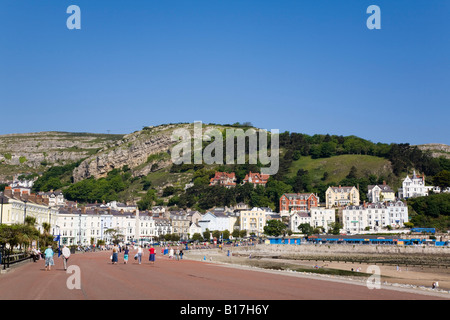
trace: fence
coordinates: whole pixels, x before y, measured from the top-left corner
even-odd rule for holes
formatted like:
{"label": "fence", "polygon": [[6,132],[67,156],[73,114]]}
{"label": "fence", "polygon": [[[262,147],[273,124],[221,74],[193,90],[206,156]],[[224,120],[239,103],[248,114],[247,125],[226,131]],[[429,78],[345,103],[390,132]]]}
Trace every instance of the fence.
{"label": "fence", "polygon": [[30,260],[33,258],[30,254],[24,252],[11,254],[9,253],[5,250],[1,250],[0,253],[0,266],[1,264],[3,270],[5,270],[11,266],[12,265],[23,261]]}

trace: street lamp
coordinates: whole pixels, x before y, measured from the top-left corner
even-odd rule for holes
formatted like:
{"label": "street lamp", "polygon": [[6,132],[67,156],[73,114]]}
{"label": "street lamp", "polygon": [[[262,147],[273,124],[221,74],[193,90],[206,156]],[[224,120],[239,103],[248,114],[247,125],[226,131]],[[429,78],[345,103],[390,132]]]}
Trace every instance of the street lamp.
{"label": "street lamp", "polygon": [[3,218],[3,208],[4,200],[4,196],[2,193],[1,198],[1,210],[0,221],[0,225],[2,224]]}
{"label": "street lamp", "polygon": [[81,245],[82,240],[81,237],[82,239],[81,228],[81,210],[79,213],[79,244]]}
{"label": "street lamp", "polygon": [[27,204],[27,200],[23,200],[24,204],[24,225],[26,221],[26,212]]}

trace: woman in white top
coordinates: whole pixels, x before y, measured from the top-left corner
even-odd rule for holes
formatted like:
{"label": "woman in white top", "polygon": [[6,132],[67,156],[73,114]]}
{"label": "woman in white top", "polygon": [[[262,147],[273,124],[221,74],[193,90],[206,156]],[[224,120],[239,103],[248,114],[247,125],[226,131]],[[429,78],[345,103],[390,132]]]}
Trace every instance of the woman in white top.
{"label": "woman in white top", "polygon": [[138,260],[139,264],[141,264],[143,252],[141,245],[140,247],[139,245],[137,250]]}
{"label": "woman in white top", "polygon": [[64,270],[67,270],[67,262],[70,256],[70,249],[65,245],[64,244],[62,251],[62,255],[64,266]]}

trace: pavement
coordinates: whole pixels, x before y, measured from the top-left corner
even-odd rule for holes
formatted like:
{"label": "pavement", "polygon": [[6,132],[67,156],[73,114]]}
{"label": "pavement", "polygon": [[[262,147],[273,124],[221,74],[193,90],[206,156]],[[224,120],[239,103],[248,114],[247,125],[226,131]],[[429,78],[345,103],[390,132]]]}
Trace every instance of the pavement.
{"label": "pavement", "polygon": [[155,265],[148,262],[148,252],[145,252],[142,264],[138,264],[133,258],[134,253],[130,251],[130,259],[127,264],[123,264],[123,253],[119,254],[119,263],[113,265],[110,260],[111,251],[72,254],[69,260],[72,273],[65,272],[61,258],[55,257],[55,264],[51,271],[45,271],[44,261],[27,262],[13,268],[9,272],[0,274],[0,300],[152,300],[205,301],[218,300],[241,301],[254,301],[325,300],[430,300],[449,299],[448,295],[393,288],[370,289],[364,284],[345,281],[324,279],[297,274],[293,272],[263,270],[197,260],[189,260],[189,251],[185,251],[185,259],[179,261],[170,259],[157,252]]}

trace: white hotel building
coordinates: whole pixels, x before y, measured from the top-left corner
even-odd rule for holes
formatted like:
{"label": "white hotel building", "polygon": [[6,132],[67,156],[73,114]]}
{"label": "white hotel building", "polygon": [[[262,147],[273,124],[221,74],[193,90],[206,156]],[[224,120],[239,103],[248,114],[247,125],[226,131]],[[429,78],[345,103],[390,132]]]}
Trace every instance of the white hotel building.
{"label": "white hotel building", "polygon": [[393,228],[399,228],[404,227],[404,223],[408,221],[408,209],[406,204],[401,201],[394,201],[396,202],[376,203],[366,204],[359,206],[347,206],[342,211],[342,217],[343,231],[349,234],[356,234],[365,231],[380,231],[389,225]]}
{"label": "white hotel building", "polygon": [[332,223],[335,223],[335,209],[333,209],[322,207],[312,207],[309,212],[296,212],[290,215],[289,222],[290,230],[295,233],[300,232],[299,227],[302,224],[309,224],[312,228],[322,227],[326,231],[328,231]]}
{"label": "white hotel building", "polygon": [[99,240],[105,241],[106,245],[112,243],[112,235],[105,231],[111,229],[115,229],[118,234],[123,235],[123,242],[128,243],[135,241],[144,241],[149,242],[156,237],[172,232],[172,227],[160,229],[158,221],[164,219],[156,218],[147,213],[138,211],[132,212],[117,211],[109,209],[101,209],[87,210],[83,208],[78,210],[72,210],[65,208],[60,208],[58,215],[57,224],[59,227],[58,231],[61,237],[61,243],[68,245],[79,245],[86,246],[92,243],[96,245]]}

